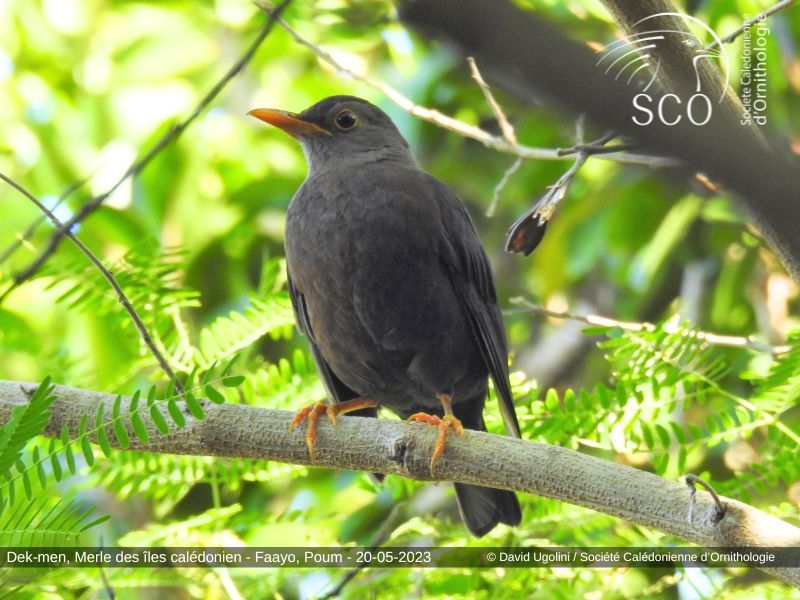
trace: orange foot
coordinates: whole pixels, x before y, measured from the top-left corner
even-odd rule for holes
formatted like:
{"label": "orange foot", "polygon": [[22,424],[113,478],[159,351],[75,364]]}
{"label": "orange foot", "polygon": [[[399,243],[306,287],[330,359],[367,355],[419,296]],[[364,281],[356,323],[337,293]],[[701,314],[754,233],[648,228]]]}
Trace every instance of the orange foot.
{"label": "orange foot", "polygon": [[336,416],[365,408],[373,408],[378,406],[377,401],[367,397],[361,397],[340,403],[329,404],[325,402],[317,402],[298,411],[289,426],[290,433],[299,424],[308,419],[306,430],[306,443],[313,463],[315,461],[315,450],[317,423],[320,416],[325,413],[332,426],[336,426]]}
{"label": "orange foot", "polygon": [[445,393],[438,396],[444,408],[445,414],[442,418],[422,412],[413,414],[407,420],[407,422],[422,422],[439,427],[439,432],[431,459],[430,467],[432,473],[440,457],[445,453],[445,443],[448,431],[452,428],[459,435],[464,435],[464,429],[459,419],[456,418],[452,412],[451,405],[451,397]]}

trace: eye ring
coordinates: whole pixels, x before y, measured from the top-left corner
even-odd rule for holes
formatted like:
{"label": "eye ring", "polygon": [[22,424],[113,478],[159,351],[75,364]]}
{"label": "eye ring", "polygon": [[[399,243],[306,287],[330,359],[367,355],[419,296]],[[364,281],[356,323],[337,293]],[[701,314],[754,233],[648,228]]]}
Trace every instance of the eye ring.
{"label": "eye ring", "polygon": [[360,123],[358,116],[351,109],[344,109],[338,113],[334,120],[337,127],[341,130],[346,131],[354,128]]}

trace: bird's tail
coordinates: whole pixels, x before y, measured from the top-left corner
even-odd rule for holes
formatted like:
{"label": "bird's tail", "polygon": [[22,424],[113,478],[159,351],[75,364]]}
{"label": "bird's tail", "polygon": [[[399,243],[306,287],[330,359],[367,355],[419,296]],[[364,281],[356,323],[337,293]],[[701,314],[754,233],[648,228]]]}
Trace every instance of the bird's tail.
{"label": "bird's tail", "polygon": [[[478,537],[485,535],[498,524],[502,523],[512,526],[519,525],[522,517],[520,504],[516,494],[511,491],[458,483],[454,483],[460,513],[464,522],[471,533]],[[482,431],[487,431],[482,416],[478,411],[476,420],[471,412],[463,416],[462,423],[467,428]]]}
{"label": "bird's tail", "polygon": [[463,520],[470,532],[478,537],[485,535],[499,523],[503,523],[513,526],[518,525],[521,521],[521,508],[516,494],[512,491],[502,490],[459,483],[454,483],[459,509]]}

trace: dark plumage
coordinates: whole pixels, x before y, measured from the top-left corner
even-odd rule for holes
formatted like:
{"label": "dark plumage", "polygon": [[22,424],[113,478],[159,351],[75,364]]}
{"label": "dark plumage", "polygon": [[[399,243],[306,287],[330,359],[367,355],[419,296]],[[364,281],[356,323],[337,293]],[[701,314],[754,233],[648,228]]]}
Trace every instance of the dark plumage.
{"label": "dark plumage", "polygon": [[[290,291],[299,329],[307,336],[320,373],[333,402],[339,403],[368,396],[405,419],[418,412],[444,416],[443,403],[451,396],[453,413],[467,429],[485,430],[482,414],[490,375],[494,382],[506,428],[511,435],[520,436],[508,380],[507,345],[489,263],[466,209],[452,190],[416,166],[407,144],[387,115],[370,103],[349,95],[326,98],[298,115],[265,108],[250,113],[285,130],[301,142],[309,163],[309,175],[293,198],[287,214],[286,249]],[[482,536],[500,522],[516,526],[522,517],[515,493],[455,483],[461,514],[472,533]],[[376,408],[360,408],[355,414],[375,415]]]}

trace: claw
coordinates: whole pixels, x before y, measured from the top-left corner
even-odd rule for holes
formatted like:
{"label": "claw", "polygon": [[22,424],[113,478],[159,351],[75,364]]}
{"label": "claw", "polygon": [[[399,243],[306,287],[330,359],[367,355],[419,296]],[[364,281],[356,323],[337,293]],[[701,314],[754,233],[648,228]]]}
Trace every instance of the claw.
{"label": "claw", "polygon": [[426,423],[430,425],[437,426],[441,423],[441,418],[435,415],[431,415],[427,413],[420,412],[412,415],[407,419],[407,423],[414,422],[421,422]]}
{"label": "claw", "polygon": [[415,413],[408,418],[406,422],[421,422],[438,427],[439,431],[430,463],[430,467],[432,474],[438,461],[445,452],[445,445],[448,431],[452,429],[460,436],[464,434],[464,429],[459,419],[452,413],[450,396],[445,394],[440,394],[439,398],[444,408],[445,413],[444,417],[440,417],[423,412]]}
{"label": "claw", "polygon": [[464,436],[464,430],[460,421],[454,415],[445,415],[439,424],[439,433],[431,459],[430,468],[432,473],[436,465],[440,458],[445,452],[445,443],[448,430],[453,429],[460,436]]}
{"label": "claw", "polygon": [[312,464],[316,459],[315,447],[318,421],[321,414],[325,413],[332,426],[337,426],[336,416],[364,408],[373,408],[379,405],[376,401],[366,397],[362,397],[336,404],[330,404],[323,402],[318,402],[305,407],[296,413],[289,425],[289,432],[293,431],[296,426],[307,420],[305,438]]}

